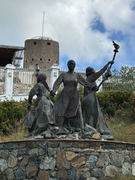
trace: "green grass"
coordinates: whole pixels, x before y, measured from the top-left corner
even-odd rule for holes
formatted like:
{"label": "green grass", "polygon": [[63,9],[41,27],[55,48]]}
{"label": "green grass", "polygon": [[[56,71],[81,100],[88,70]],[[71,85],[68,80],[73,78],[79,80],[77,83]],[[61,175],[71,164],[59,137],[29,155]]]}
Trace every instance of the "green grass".
{"label": "green grass", "polygon": [[135,180],[135,177],[131,175],[127,176],[121,175],[115,175],[115,177],[111,179],[114,180]]}
{"label": "green grass", "polygon": [[131,118],[129,113],[126,109],[125,111],[119,114],[115,113],[115,116],[113,117],[106,117],[106,120],[108,125],[112,130],[111,135],[116,139],[114,140],[119,141],[130,142],[135,143],[135,135],[134,137],[135,129],[135,121],[133,121],[133,118]]}
{"label": "green grass", "polygon": [[[120,111],[119,109],[119,114],[117,110],[114,117],[109,117],[108,115],[104,115],[105,118],[109,127],[112,129],[111,135],[115,138],[116,141],[120,141],[129,142],[135,143],[135,135],[134,137],[135,129],[135,121],[131,116],[130,118],[130,114],[128,110],[124,110]],[[14,123],[16,124],[15,128],[13,129],[10,128],[12,133],[7,134],[9,135],[3,135],[1,132],[0,141],[0,142],[5,141],[10,141],[15,140],[13,141],[20,140],[26,139],[23,136],[28,134],[27,127],[24,127],[23,120],[19,122]]]}

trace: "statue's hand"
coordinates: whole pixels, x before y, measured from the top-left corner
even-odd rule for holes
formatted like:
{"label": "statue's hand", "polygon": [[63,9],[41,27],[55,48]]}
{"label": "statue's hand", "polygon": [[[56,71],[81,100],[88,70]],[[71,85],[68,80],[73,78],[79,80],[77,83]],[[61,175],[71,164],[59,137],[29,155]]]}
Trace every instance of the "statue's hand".
{"label": "statue's hand", "polygon": [[30,109],[31,111],[31,107],[32,103],[31,100],[28,100],[27,108],[29,112]]}
{"label": "statue's hand", "polygon": [[54,97],[55,95],[55,94],[51,89],[50,94],[50,95]]}
{"label": "statue's hand", "polygon": [[31,109],[31,105],[29,103],[27,106],[28,111],[32,110]]}
{"label": "statue's hand", "polygon": [[113,61],[109,61],[108,64],[109,66],[109,64],[113,64],[115,62]]}
{"label": "statue's hand", "polygon": [[92,88],[93,91],[97,91],[96,88],[97,90],[97,85],[94,85]]}

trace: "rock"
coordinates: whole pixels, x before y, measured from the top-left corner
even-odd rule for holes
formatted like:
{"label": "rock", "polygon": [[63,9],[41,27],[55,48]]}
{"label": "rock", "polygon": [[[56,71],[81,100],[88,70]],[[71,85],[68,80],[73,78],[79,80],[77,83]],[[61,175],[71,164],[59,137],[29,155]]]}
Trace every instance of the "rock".
{"label": "rock", "polygon": [[132,175],[135,176],[135,163],[133,163],[132,166]]}
{"label": "rock", "polygon": [[70,134],[66,136],[66,139],[76,139],[76,137],[74,135]]}
{"label": "rock", "polygon": [[68,175],[67,172],[67,170],[59,170],[57,173],[57,178],[60,179],[58,178],[65,179],[66,179]]}
{"label": "rock", "polygon": [[100,136],[97,134],[93,134],[92,137],[92,139],[100,139]]}
{"label": "rock", "polygon": [[9,154],[9,150],[2,150],[1,153],[2,158],[6,160],[8,160]]}
{"label": "rock", "polygon": [[58,150],[57,157],[56,165],[58,169],[70,169],[70,165],[68,161],[66,160],[64,152],[60,150]]}
{"label": "rock", "polygon": [[28,163],[29,160],[29,156],[24,156],[24,157],[20,163],[20,165],[21,167],[25,167]]}
{"label": "rock", "polygon": [[6,170],[6,173],[8,180],[13,180],[15,178],[14,174],[13,169],[9,168]]}
{"label": "rock", "polygon": [[81,155],[77,155],[79,156],[74,157],[72,161],[71,160],[71,165],[75,168],[79,168],[81,166],[86,163],[86,161],[85,156]]}
{"label": "rock", "polygon": [[56,137],[59,139],[66,139],[67,135],[60,135]]}
{"label": "rock", "polygon": [[51,139],[52,137],[52,135],[50,134],[46,134],[44,137],[47,139]]}
{"label": "rock", "polygon": [[85,172],[91,170],[88,168],[83,168],[78,170],[80,171],[78,172]]}
{"label": "rock", "polygon": [[19,146],[20,149],[21,147],[21,149],[25,147],[26,147],[27,143],[26,145],[26,142],[21,142]]}
{"label": "rock", "polygon": [[26,155],[27,153],[26,149],[22,148],[24,149],[19,149],[18,152],[18,156]]}
{"label": "rock", "polygon": [[3,149],[4,145],[5,144],[0,144],[0,149]]}
{"label": "rock", "polygon": [[124,159],[123,155],[116,153],[112,153],[110,156],[110,164],[120,167],[122,166]]}
{"label": "rock", "polygon": [[38,155],[38,148],[34,148],[36,149],[32,149],[28,151],[28,154],[31,156],[34,154]]}
{"label": "rock", "polygon": [[63,127],[62,127],[59,129],[59,132],[57,134],[63,135],[61,134],[65,135],[68,135],[69,134],[69,130]]}
{"label": "rock", "polygon": [[49,179],[49,175],[47,171],[39,171],[38,176],[39,180],[48,180]]}
{"label": "rock", "polygon": [[84,172],[82,172],[81,175],[85,178],[89,178],[90,176],[90,172],[88,171]]}
{"label": "rock", "polygon": [[19,159],[18,160],[20,161],[24,158],[21,156],[17,158]]}
{"label": "rock", "polygon": [[77,155],[75,153],[71,151],[67,151],[66,153],[66,157],[68,161],[70,161]]}
{"label": "rock", "polygon": [[96,169],[92,169],[91,174],[92,177],[100,177],[100,178],[104,176],[103,170],[99,168],[94,168]]}
{"label": "rock", "polygon": [[97,180],[97,178],[93,177],[89,177],[91,178],[87,178],[87,180]]}
{"label": "rock", "polygon": [[35,165],[31,162],[27,165],[26,170],[26,174],[28,178],[30,178],[35,176],[37,172],[37,169]]}
{"label": "rock", "polygon": [[12,156],[13,154],[16,158],[18,154],[18,150],[14,150],[11,152]]}
{"label": "rock", "polygon": [[2,171],[3,172],[6,168],[7,170],[8,165],[7,167],[7,163],[5,159],[0,159],[0,171]]}
{"label": "rock", "polygon": [[130,154],[131,159],[134,161],[135,161],[135,151],[131,151]]}
{"label": "rock", "polygon": [[79,173],[76,169],[72,168],[71,168],[68,174],[68,178],[66,179],[77,180],[80,178],[80,174]]}
{"label": "rock", "polygon": [[16,166],[18,161],[16,157],[11,154],[9,157],[8,162],[8,167],[12,167],[12,168]]}
{"label": "rock", "polygon": [[93,167],[94,167],[97,161],[97,157],[92,155],[90,155],[86,163],[88,166]]}
{"label": "rock", "polygon": [[13,143],[11,143],[12,145],[13,150],[14,149],[18,149],[19,146],[17,142]]}
{"label": "rock", "polygon": [[127,175],[131,174],[131,167],[130,163],[124,163],[122,166],[122,173],[123,175]]}
{"label": "rock", "polygon": [[105,174],[106,176],[114,178],[117,173],[118,175],[118,171],[116,167],[111,165],[110,165],[106,167],[106,173]]}
{"label": "rock", "polygon": [[5,145],[4,143],[4,148],[10,150],[12,146],[12,143],[6,143]]}
{"label": "rock", "polygon": [[45,154],[46,152],[47,151],[42,148],[39,148],[39,156],[41,156]]}
{"label": "rock", "polygon": [[61,142],[60,145],[60,147],[64,148],[68,148],[72,147],[72,143],[70,142]]}
{"label": "rock", "polygon": [[85,131],[89,132],[92,137],[93,134],[97,134],[97,133],[96,129],[91,126],[87,124],[86,124],[84,128],[85,130]]}
{"label": "rock", "polygon": [[41,170],[50,170],[48,169],[53,170],[54,170],[56,163],[56,159],[53,157],[45,157],[44,160],[42,160],[39,166]]}
{"label": "rock", "polygon": [[50,129],[46,129],[48,130],[41,133],[42,136],[46,136],[47,134],[51,135],[52,134],[52,130]]}
{"label": "rock", "polygon": [[37,142],[27,142],[27,145],[29,149],[33,149],[38,147],[39,145],[39,143]]}
{"label": "rock", "polygon": [[56,177],[56,173],[57,175],[56,171],[52,171],[51,173],[50,171],[50,176],[52,177]]}
{"label": "rock", "polygon": [[26,178],[25,177],[25,168],[19,167],[15,173],[16,179],[19,180]]}
{"label": "rock", "polygon": [[113,136],[111,135],[100,135],[102,140],[115,140]]}
{"label": "rock", "polygon": [[54,148],[50,148],[49,146],[48,150],[48,154],[49,156],[53,156],[56,155],[56,150]]}
{"label": "rock", "polygon": [[46,149],[46,148],[48,144],[48,142],[46,141],[41,141],[40,143],[39,141],[39,146],[44,149]]}
{"label": "rock", "polygon": [[107,153],[101,153],[96,164],[97,167],[103,167],[108,165],[109,163],[109,157]]}
{"label": "rock", "polygon": [[38,135],[33,138],[35,139],[44,139],[44,136],[40,135]]}

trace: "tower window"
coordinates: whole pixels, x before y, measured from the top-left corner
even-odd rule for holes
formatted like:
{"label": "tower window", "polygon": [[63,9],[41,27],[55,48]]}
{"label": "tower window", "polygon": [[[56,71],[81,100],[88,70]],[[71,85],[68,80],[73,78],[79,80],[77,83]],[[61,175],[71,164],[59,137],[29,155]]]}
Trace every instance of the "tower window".
{"label": "tower window", "polygon": [[48,45],[50,46],[50,43],[48,41],[47,44]]}
{"label": "tower window", "polygon": [[38,44],[36,43],[38,42],[33,42],[34,45]]}
{"label": "tower window", "polygon": [[39,59],[42,60],[42,58]]}
{"label": "tower window", "polygon": [[34,61],[34,59],[31,60]]}
{"label": "tower window", "polygon": [[47,60],[50,61],[50,59]]}

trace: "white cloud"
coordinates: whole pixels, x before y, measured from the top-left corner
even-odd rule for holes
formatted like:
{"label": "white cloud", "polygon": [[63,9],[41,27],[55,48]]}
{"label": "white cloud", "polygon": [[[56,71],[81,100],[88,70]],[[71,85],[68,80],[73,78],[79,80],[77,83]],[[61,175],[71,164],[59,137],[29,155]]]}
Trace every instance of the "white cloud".
{"label": "white cloud", "polygon": [[[60,46],[60,56],[69,56],[69,59],[74,59],[78,64],[83,62],[91,64],[92,66],[96,65],[103,66],[107,60],[111,60],[113,53],[113,48],[112,43],[110,38],[113,33],[121,32],[127,37],[123,40],[122,38],[116,41],[122,45],[118,56],[120,62],[115,64],[121,67],[124,61],[126,65],[130,62],[128,59],[129,47],[135,47],[135,41],[132,39],[135,39],[135,12],[133,9],[134,5],[134,0],[73,0],[56,0],[25,0],[21,1],[15,0],[10,1],[8,0],[0,0],[0,26],[1,24],[0,33],[0,44],[11,45],[19,45],[23,46],[25,40],[33,37],[42,35],[42,31],[43,11],[45,11],[45,15],[44,36],[50,37],[59,42]],[[103,24],[106,30],[107,31],[103,33],[97,30],[92,30],[91,27],[96,20],[100,20]],[[130,48],[132,54],[134,54],[134,49]]]}

